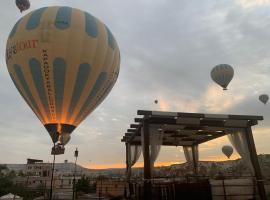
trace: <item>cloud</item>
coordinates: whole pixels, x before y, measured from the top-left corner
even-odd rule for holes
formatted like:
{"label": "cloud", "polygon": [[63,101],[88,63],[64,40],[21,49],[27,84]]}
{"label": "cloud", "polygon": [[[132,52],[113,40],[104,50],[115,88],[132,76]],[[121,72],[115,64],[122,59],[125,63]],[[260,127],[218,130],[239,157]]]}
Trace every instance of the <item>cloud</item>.
{"label": "cloud", "polygon": [[238,0],[238,2],[242,7],[247,8],[252,8],[260,6],[266,6],[270,4],[270,1],[268,0]]}

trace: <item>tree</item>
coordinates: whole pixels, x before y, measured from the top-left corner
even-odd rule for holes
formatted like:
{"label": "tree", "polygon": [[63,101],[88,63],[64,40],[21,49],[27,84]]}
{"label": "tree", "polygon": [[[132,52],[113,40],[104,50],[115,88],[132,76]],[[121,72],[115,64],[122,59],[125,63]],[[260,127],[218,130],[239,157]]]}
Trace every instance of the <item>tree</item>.
{"label": "tree", "polygon": [[95,185],[91,185],[90,180],[91,179],[85,176],[84,176],[79,180],[78,181],[75,187],[76,187],[76,191],[79,192],[87,193],[91,193],[95,192],[96,188],[96,186]]}

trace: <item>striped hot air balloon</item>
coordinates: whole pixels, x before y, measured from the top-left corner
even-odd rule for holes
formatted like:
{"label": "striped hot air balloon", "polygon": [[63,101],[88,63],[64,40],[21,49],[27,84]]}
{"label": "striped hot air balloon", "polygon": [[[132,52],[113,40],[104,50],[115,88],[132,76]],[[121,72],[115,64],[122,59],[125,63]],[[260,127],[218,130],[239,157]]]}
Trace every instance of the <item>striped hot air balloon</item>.
{"label": "striped hot air balloon", "polygon": [[120,57],[120,53],[116,40],[108,28],[99,20],[90,14],[81,10],[68,7],[58,7],[46,7],[33,11],[22,18],[16,23],[9,36],[6,47],[6,61],[9,73],[16,87],[24,99],[48,131],[54,143],[60,142],[69,138],[66,134],[70,134],[104,99],[108,94],[116,82],[119,73]]}
{"label": "striped hot air balloon", "polygon": [[21,12],[22,12],[29,9],[30,8],[30,4],[29,0],[16,0],[16,4],[20,11]]}
{"label": "striped hot air balloon", "polygon": [[266,104],[268,102],[269,98],[270,97],[266,94],[261,94],[259,97],[259,99],[262,103]]}
{"label": "striped hot air balloon", "polygon": [[234,70],[233,69],[230,65],[226,64],[219,64],[213,68],[211,72],[211,76],[212,80],[222,87],[224,89],[222,90],[227,90],[227,87],[230,82],[232,79],[234,74]]}
{"label": "striped hot air balloon", "polygon": [[233,153],[233,148],[232,147],[228,145],[224,145],[222,148],[222,152],[228,157],[226,158],[230,158],[230,157]]}

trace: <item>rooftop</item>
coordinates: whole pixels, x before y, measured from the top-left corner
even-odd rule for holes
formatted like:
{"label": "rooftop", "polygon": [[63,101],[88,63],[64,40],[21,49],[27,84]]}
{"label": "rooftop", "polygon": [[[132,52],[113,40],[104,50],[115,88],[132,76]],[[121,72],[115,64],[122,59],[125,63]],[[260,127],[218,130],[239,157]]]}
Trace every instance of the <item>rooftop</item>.
{"label": "rooftop", "polygon": [[189,146],[206,142],[228,134],[227,130],[237,128],[246,128],[252,126],[257,125],[259,120],[263,120],[263,116],[243,115],[212,114],[194,113],[170,112],[156,111],[138,110],[136,114],[140,116],[134,119],[134,123],[130,124],[130,127],[124,135],[121,141],[133,145],[141,145],[141,130],[146,120],[149,125],[150,132],[156,132],[163,131],[163,145],[170,146]]}

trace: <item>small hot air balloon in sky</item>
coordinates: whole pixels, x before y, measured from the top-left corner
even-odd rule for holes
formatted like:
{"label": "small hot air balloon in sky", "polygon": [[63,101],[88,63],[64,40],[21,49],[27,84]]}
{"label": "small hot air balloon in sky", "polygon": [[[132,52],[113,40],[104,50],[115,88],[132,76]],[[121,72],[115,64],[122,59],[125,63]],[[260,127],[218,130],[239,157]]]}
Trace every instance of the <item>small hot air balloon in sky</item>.
{"label": "small hot air balloon in sky", "polygon": [[66,144],[70,140],[70,135],[73,131],[104,99],[108,94],[116,82],[119,73],[120,59],[120,52],[116,40],[106,25],[90,14],[81,10],[68,7],[54,7],[41,8],[33,11],[22,18],[15,24],[9,36],[6,47],[6,61],[9,73],[16,87],[24,99],[48,131],[54,143]]}
{"label": "small hot air balloon in sky", "polygon": [[233,69],[230,65],[226,64],[219,64],[213,68],[211,72],[211,76],[212,80],[222,87],[224,89],[222,90],[227,90],[227,87],[230,82],[232,79],[234,74],[234,70]]}
{"label": "small hot air balloon in sky", "polygon": [[226,145],[222,147],[222,151],[229,159],[230,157],[231,156],[233,152],[233,148],[231,146],[227,145]]}
{"label": "small hot air balloon in sky", "polygon": [[259,100],[263,103],[266,104],[268,102],[269,98],[270,97],[266,94],[263,94],[259,96]]}
{"label": "small hot air balloon in sky", "polygon": [[158,100],[155,100],[154,103],[157,104],[158,104]]}
{"label": "small hot air balloon in sky", "polygon": [[29,9],[30,8],[30,4],[29,0],[16,0],[16,4],[20,11],[21,12],[22,12]]}

